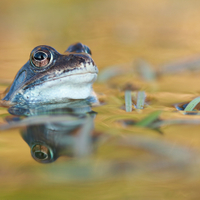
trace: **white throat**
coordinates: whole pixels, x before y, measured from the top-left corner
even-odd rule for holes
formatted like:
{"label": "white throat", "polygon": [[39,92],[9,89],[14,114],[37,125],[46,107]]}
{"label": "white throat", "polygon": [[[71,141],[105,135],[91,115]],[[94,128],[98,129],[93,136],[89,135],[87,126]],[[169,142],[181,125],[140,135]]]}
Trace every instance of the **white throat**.
{"label": "white throat", "polygon": [[31,103],[49,102],[53,103],[66,101],[68,99],[85,99],[91,95],[93,90],[92,89],[92,85],[94,81],[95,81],[97,77],[97,73],[84,73],[82,74],[77,74],[71,75],[57,79],[52,80],[48,81],[27,89],[25,90],[21,89],[19,92],[25,99]]}

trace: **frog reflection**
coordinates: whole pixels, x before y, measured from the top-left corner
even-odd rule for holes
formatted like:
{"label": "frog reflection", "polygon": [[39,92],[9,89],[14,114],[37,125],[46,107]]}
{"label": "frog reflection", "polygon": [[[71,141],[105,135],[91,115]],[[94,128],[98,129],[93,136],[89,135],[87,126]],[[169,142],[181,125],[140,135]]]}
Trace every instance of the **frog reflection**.
{"label": "frog reflection", "polygon": [[[89,155],[91,153],[97,138],[93,133],[93,120],[96,115],[96,112],[91,111],[91,107],[87,105],[80,101],[80,105],[76,104],[76,107],[72,108],[68,107],[61,107],[55,109],[56,105],[49,105],[41,110],[40,111],[40,116],[36,115],[25,119],[31,119],[31,126],[27,122],[27,126],[23,129],[21,133],[22,137],[30,147],[32,156],[37,162],[44,163],[50,163],[55,161],[58,157],[63,156],[67,156],[71,157],[73,156],[80,157]],[[34,123],[34,120],[39,117],[43,120],[38,124],[38,122]],[[18,115],[18,109],[12,109],[13,114]],[[48,121],[46,121],[45,116],[48,116]],[[22,119],[18,124],[23,123]],[[26,113],[28,112],[26,107]],[[39,113],[36,110],[35,113]],[[9,121],[11,125],[12,121]],[[29,112],[30,113],[34,111]]]}
{"label": "frog reflection", "polygon": [[0,102],[1,106],[11,106],[17,104],[41,104],[58,103],[65,102],[76,99],[85,99],[91,97],[96,98],[96,97],[92,89],[92,83],[96,80],[97,76],[98,70],[91,56],[91,50],[87,46],[80,43],[72,45],[66,50],[64,54],[60,54],[53,48],[49,46],[43,45],[35,47],[31,52],[29,61],[20,69],[11,85],[4,93],[5,96],[3,98]]}
{"label": "frog reflection", "polygon": [[[96,137],[92,136],[93,126],[91,126],[87,133],[84,133],[83,128],[84,124],[80,124],[75,126],[73,124],[70,126],[64,122],[59,122],[55,123],[47,123],[43,125],[39,125],[29,126],[23,130],[21,134],[23,138],[27,143],[30,147],[32,156],[37,162],[44,163],[50,163],[54,161],[61,156],[66,156],[70,157],[74,156],[79,157],[86,156],[90,154],[92,150]],[[88,122],[93,123],[92,117]]]}

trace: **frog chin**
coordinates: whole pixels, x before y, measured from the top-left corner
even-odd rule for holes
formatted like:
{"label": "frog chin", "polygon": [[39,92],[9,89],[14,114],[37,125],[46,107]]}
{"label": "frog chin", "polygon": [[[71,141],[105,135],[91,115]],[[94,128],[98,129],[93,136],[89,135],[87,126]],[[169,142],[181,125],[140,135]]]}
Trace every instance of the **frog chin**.
{"label": "frog chin", "polygon": [[92,89],[92,85],[94,81],[95,81],[97,77],[97,73],[86,73],[82,74],[79,74],[71,75],[64,77],[52,80],[47,81],[38,85],[25,89],[26,90],[20,89],[19,93],[27,102],[32,103],[50,103],[63,102],[68,100],[69,99],[85,99],[90,96],[93,90]]}

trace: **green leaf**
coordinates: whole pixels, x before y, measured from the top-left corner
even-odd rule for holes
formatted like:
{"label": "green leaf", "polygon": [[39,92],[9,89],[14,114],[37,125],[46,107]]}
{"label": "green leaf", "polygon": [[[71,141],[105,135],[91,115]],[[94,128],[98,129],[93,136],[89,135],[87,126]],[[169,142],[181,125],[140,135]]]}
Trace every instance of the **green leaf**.
{"label": "green leaf", "polygon": [[199,102],[200,104],[200,97],[198,97],[194,99],[189,103],[188,104],[184,110],[185,111],[193,111],[195,107],[196,107]]}
{"label": "green leaf", "polygon": [[150,123],[153,123],[157,118],[158,120],[158,118],[160,115],[162,111],[156,111],[150,114],[146,117],[140,121],[135,124],[137,126],[146,127],[150,125],[152,124]]}

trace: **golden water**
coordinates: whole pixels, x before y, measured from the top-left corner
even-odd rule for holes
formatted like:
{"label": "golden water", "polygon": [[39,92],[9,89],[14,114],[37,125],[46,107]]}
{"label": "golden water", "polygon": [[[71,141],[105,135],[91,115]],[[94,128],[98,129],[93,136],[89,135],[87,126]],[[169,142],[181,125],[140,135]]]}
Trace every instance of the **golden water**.
{"label": "golden water", "polygon": [[[200,71],[187,71],[175,74],[164,74],[153,81],[147,82],[134,72],[121,75],[102,83],[95,83],[94,88],[101,100],[106,101],[105,105],[92,109],[98,113],[95,122],[95,130],[106,137],[106,141],[101,141],[93,156],[89,159],[85,160],[72,159],[61,157],[54,164],[44,165],[35,162],[31,157],[28,145],[24,142],[16,129],[0,132],[0,200],[21,199],[89,199],[106,199],[120,200],[143,199],[199,199],[200,172],[199,168],[200,154],[200,125],[185,124],[169,125],[161,128],[162,134],[150,129],[132,126],[124,127],[118,120],[128,119],[139,120],[155,110],[162,110],[161,119],[200,119],[200,116],[190,116],[179,113],[172,105],[179,102],[189,101],[200,94],[199,81]],[[0,79],[2,83],[0,90],[3,91],[6,87],[6,80],[12,80],[17,72],[28,59],[31,51],[35,46],[42,44],[50,45],[62,53],[72,43],[79,41],[90,47],[95,61],[101,71],[112,65],[123,66],[125,72],[131,69],[138,58],[142,58],[151,64],[155,70],[159,70],[163,64],[169,63],[175,60],[198,56],[200,49],[200,16],[199,12],[200,2],[196,0],[187,1],[183,0],[105,0],[101,1],[93,0],[62,0],[54,1],[50,0],[10,1],[0,0]],[[133,110],[130,114],[119,108],[124,104],[124,93],[122,89],[128,82],[145,91],[150,101],[150,105],[140,112]],[[137,144],[131,145],[126,140],[126,136]],[[1,109],[0,114],[7,113],[6,109]]]}

